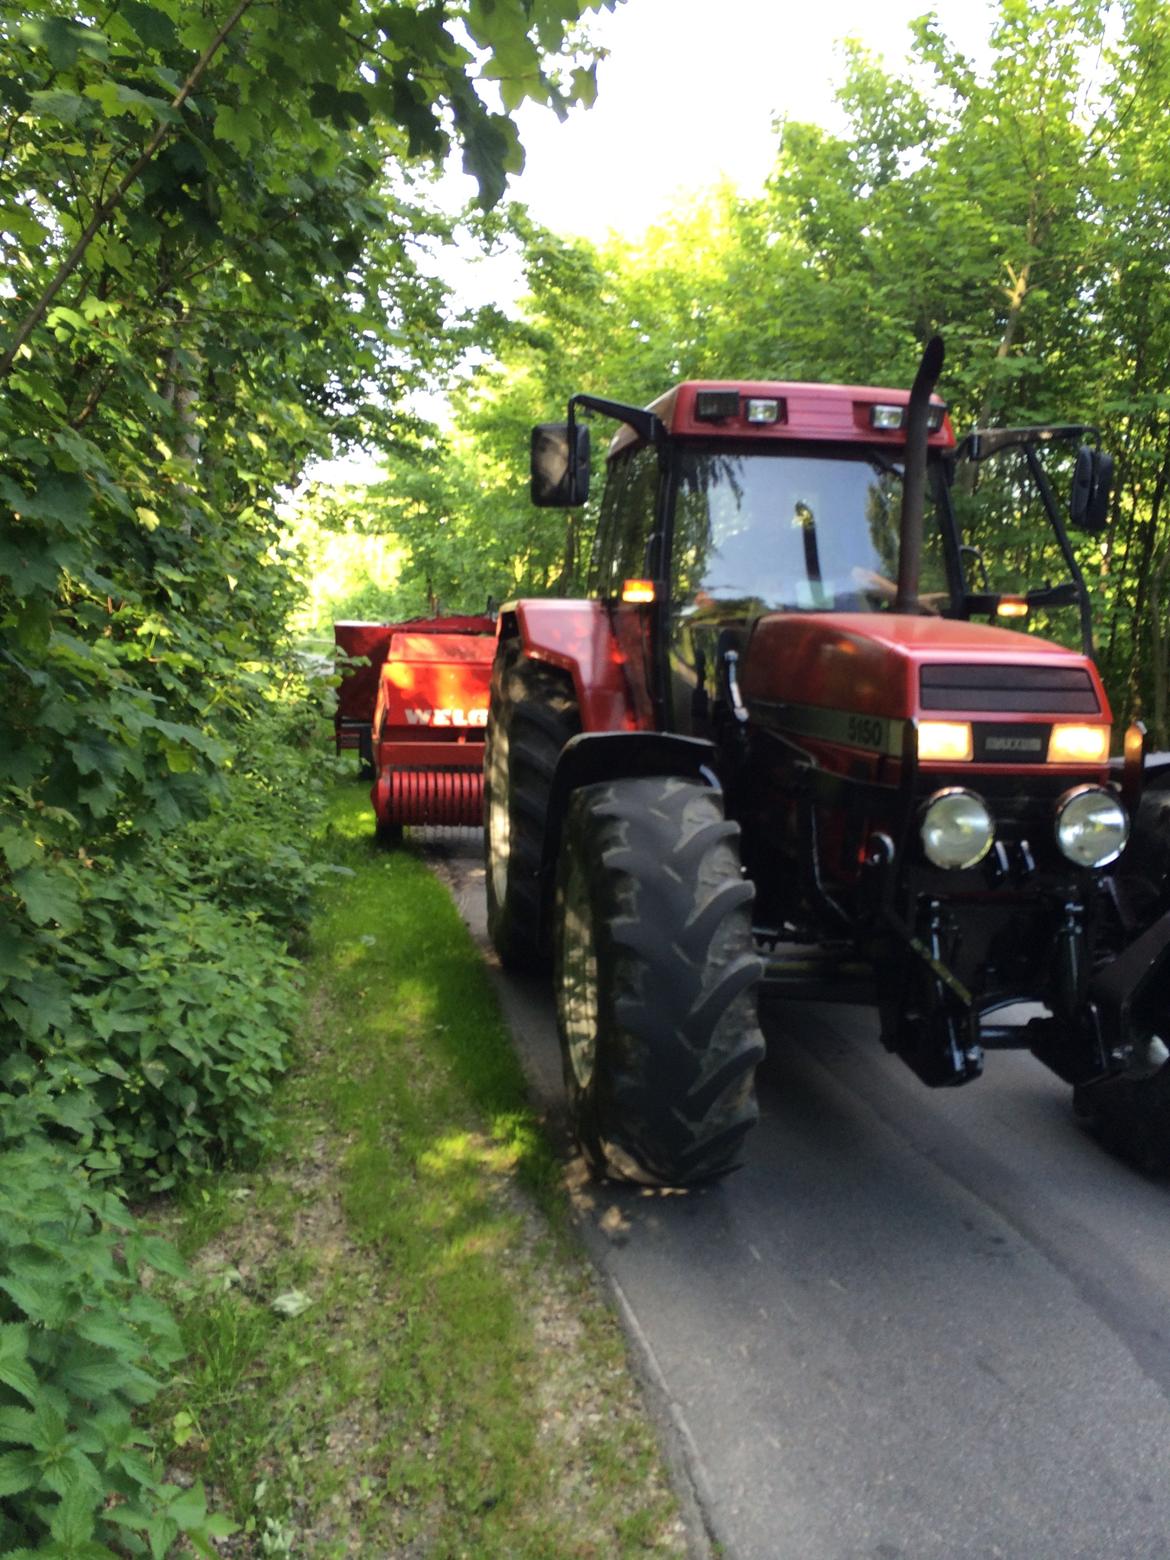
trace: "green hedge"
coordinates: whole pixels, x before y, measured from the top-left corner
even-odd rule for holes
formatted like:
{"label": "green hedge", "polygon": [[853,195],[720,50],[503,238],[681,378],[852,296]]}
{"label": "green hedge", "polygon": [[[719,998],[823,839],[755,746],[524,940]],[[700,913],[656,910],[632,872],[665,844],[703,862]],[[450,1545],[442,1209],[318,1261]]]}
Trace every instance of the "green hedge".
{"label": "green hedge", "polygon": [[202,1491],[170,1485],[134,1411],[153,1399],[182,1355],[175,1324],[147,1286],[148,1269],[182,1272],[176,1252],[142,1232],[124,1201],[127,1194],[169,1190],[220,1165],[256,1159],[268,1139],[271,1096],[286,1066],[288,1039],[299,1008],[298,962],[289,950],[302,941],[318,867],[309,848],[328,760],[305,745],[319,718],[319,697],[290,678],[243,720],[223,724],[216,738],[223,770],[205,776],[203,815],[145,840],[107,838],[102,854],[46,855],[41,862],[51,900],[54,876],[68,886],[69,911],[40,918],[35,894],[10,922],[7,965],[0,959],[0,1556],[52,1555],[61,1560],[168,1552],[180,1534],[202,1551],[229,1525],[208,1513]]}

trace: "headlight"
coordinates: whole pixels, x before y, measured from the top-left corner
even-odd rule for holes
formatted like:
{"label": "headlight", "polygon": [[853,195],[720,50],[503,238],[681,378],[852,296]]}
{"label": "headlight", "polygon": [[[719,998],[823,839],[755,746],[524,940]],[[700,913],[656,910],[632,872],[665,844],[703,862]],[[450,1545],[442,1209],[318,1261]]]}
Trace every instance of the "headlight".
{"label": "headlight", "polygon": [[1091,868],[1103,867],[1118,858],[1128,839],[1129,823],[1124,807],[1112,793],[1100,787],[1084,786],[1068,791],[1057,804],[1056,837],[1060,850],[1075,865]]}
{"label": "headlight", "polygon": [[926,856],[936,866],[946,869],[961,869],[973,866],[986,856],[994,842],[994,824],[987,807],[976,794],[960,788],[950,788],[938,792],[928,800],[921,816],[920,835]]}

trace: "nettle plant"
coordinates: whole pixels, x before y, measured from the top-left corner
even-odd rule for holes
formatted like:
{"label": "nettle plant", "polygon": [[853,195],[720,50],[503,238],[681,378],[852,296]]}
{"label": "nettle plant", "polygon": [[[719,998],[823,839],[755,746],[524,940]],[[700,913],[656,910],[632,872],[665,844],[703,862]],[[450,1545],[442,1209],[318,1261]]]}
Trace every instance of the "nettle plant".
{"label": "nettle plant", "polygon": [[202,1491],[167,1485],[149,1437],[134,1423],[134,1411],[151,1400],[183,1351],[169,1311],[141,1283],[147,1268],[178,1275],[182,1266],[170,1246],[141,1232],[118,1195],[95,1185],[83,1172],[79,1159],[92,1134],[94,1105],[83,1090],[56,1096],[26,1059],[10,1059],[0,1071],[0,1243],[0,1552],[9,1560],[34,1553],[44,1560],[92,1560],[124,1554],[165,1555],[181,1533],[208,1555],[211,1538],[232,1531],[224,1519],[208,1514]]}

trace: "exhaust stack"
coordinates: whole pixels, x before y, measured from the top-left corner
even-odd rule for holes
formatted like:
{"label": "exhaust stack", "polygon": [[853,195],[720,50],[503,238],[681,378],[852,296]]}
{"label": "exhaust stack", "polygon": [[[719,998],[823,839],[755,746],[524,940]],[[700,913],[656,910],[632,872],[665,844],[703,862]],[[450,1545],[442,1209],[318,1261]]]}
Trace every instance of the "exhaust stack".
{"label": "exhaust stack", "polygon": [[942,338],[934,335],[926,346],[910,394],[907,413],[905,461],[899,543],[899,566],[895,612],[913,614],[919,611],[919,583],[923,542],[929,401],[942,369],[945,353]]}

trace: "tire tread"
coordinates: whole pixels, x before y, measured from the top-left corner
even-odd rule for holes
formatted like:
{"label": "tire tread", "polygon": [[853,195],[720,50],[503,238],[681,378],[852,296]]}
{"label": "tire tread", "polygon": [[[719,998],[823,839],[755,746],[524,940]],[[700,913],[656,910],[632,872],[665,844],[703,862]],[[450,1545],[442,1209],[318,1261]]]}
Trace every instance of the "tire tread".
{"label": "tire tread", "polygon": [[625,779],[584,788],[571,803],[562,852],[577,851],[592,885],[601,1008],[596,1075],[585,1091],[578,1087],[566,1054],[566,1075],[580,1140],[596,1168],[625,1175],[632,1161],[642,1179],[660,1184],[691,1184],[712,1179],[734,1168],[744,1138],[757,1118],[753,1074],[765,1051],[751,991],[763,969],[752,949],[749,907],[754,893],[739,871],[738,826],[724,818],[718,794],[687,779]]}

